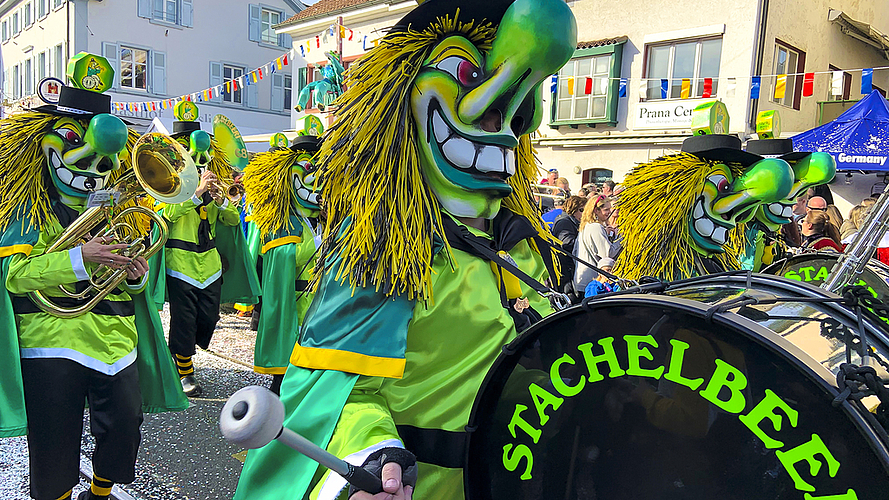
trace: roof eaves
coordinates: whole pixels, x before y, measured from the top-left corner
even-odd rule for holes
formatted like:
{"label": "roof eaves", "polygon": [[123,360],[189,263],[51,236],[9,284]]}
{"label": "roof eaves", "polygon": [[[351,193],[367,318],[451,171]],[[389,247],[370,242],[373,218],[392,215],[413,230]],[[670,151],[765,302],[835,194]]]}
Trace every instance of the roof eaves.
{"label": "roof eaves", "polygon": [[[320,10],[301,17],[300,16],[304,11],[296,14],[290,18],[276,25],[272,26],[276,30],[282,28],[293,26],[306,22],[326,17],[333,16],[379,4],[391,3],[391,0],[369,0],[360,2],[347,6],[324,11]],[[312,6],[310,6],[305,10],[310,10]]]}

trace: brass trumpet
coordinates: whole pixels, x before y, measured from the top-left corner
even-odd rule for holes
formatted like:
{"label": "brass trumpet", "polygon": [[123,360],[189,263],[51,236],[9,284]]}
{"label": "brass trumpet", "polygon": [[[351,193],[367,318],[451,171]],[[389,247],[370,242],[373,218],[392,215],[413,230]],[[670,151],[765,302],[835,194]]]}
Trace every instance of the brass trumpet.
{"label": "brass trumpet", "polygon": [[218,192],[224,193],[227,198],[233,203],[238,203],[242,200],[246,190],[241,182],[234,182],[228,183],[218,180],[211,185],[211,189]]}
{"label": "brass trumpet", "polygon": [[[196,166],[187,151],[177,142],[168,136],[158,133],[149,133],[139,138],[132,152],[132,170],[116,181],[112,189],[120,194],[114,201],[87,209],[48,247],[47,252],[67,250],[80,244],[88,238],[97,227],[108,226],[98,234],[117,243],[127,243],[129,247],[121,250],[120,254],[131,258],[142,257],[147,259],[163,248],[168,236],[168,229],[164,220],[151,209],[137,205],[118,211],[118,206],[147,193],[159,201],[170,204],[180,203],[192,197],[198,185],[198,174]],[[78,307],[66,308],[53,302],[51,297],[39,291],[29,293],[29,298],[43,311],[51,315],[62,318],[76,317],[89,311],[126,279],[126,269],[100,265],[89,278],[89,285],[81,292],[73,291],[61,284],[59,288],[66,297],[88,301]],[[159,238],[152,244],[150,235],[140,235],[138,230],[126,222],[123,218],[137,213],[148,217],[158,226]]]}

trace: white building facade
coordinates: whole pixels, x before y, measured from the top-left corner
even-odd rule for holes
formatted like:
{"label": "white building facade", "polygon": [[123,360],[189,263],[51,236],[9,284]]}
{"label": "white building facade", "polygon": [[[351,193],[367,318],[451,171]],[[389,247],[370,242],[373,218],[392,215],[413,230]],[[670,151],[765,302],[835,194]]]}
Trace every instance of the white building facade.
{"label": "white building facade", "polygon": [[[262,4],[226,0],[5,0],[0,3],[0,47],[3,57],[3,103],[5,112],[16,112],[43,104],[36,95],[37,83],[45,77],[53,76],[64,80],[67,59],[83,51],[105,56],[115,69],[115,82],[110,94],[114,103],[159,101],[193,93],[238,77],[274,60],[290,50],[290,37],[276,32],[272,27],[306,7],[297,0],[264,0]],[[222,114],[230,118],[243,134],[286,129],[290,123],[291,76],[284,71],[244,88],[224,93],[198,105],[203,128],[207,131],[214,115]],[[169,129],[174,119],[171,108],[143,111],[114,111],[138,127],[147,127],[156,117]]]}

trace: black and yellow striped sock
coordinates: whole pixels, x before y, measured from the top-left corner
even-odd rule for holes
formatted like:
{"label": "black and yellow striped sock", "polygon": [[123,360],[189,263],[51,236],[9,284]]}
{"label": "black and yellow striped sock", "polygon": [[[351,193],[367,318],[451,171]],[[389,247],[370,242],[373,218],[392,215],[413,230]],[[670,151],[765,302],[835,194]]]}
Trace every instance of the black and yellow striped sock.
{"label": "black and yellow striped sock", "polygon": [[176,353],[175,357],[178,373],[181,378],[193,374],[194,370],[191,356],[183,356]]}
{"label": "black and yellow striped sock", "polygon": [[72,490],[68,490],[68,491],[56,499],[59,500],[71,500],[72,494]]}
{"label": "black and yellow striped sock", "polygon": [[90,491],[92,495],[92,498],[107,499],[111,492],[114,483],[106,479],[100,477],[94,474],[91,482]]}

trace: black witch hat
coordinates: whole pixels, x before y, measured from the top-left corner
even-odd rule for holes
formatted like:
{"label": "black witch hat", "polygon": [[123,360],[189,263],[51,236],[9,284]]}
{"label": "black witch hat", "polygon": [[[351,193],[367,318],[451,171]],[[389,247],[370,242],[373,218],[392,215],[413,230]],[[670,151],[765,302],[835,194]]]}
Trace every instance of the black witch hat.
{"label": "black witch hat", "polygon": [[684,140],[680,151],[686,152],[707,160],[736,163],[746,167],[762,160],[762,156],[741,149],[741,141],[737,136],[726,134],[695,135]]}

